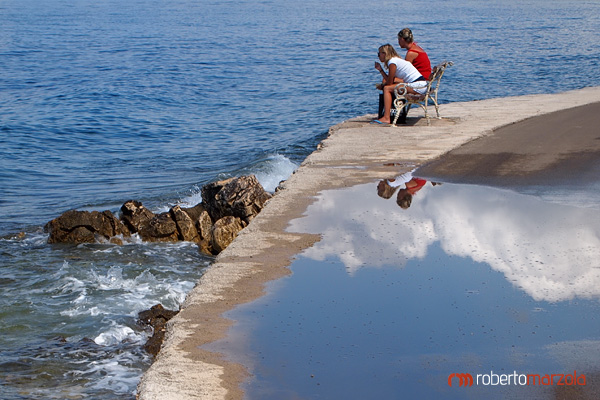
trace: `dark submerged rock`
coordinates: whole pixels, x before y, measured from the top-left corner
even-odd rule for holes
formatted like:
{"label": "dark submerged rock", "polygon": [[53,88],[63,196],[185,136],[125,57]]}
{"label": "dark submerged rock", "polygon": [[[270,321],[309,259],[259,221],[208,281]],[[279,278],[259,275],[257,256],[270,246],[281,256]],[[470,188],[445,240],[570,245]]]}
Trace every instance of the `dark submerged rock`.
{"label": "dark submerged rock", "polygon": [[153,335],[148,339],[144,346],[146,351],[154,356],[158,354],[163,343],[166,330],[166,325],[168,321],[176,315],[178,311],[169,310],[164,308],[161,304],[157,304],[150,309],[138,313],[139,324],[152,327],[153,331]]}

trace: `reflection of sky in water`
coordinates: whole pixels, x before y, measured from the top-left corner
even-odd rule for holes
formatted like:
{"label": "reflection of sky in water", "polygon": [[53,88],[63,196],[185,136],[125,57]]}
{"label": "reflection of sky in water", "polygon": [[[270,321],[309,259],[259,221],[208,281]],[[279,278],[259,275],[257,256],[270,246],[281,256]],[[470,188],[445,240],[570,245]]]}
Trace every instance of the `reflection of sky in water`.
{"label": "reflection of sky in water", "polygon": [[292,264],[292,275],[269,284],[267,296],[231,311],[228,316],[238,321],[227,338],[213,346],[248,366],[255,378],[245,386],[250,399],[482,398],[502,398],[513,396],[521,398],[554,398],[553,390],[519,386],[451,388],[447,385],[448,374],[455,372],[485,373],[584,373],[597,381],[600,370],[600,323],[598,319],[600,226],[597,211],[548,203],[511,192],[473,186],[445,185],[432,187],[429,183],[417,193],[408,211],[396,206],[395,196],[387,200],[377,197],[375,184],[323,192],[303,217],[292,222],[289,230],[323,234],[322,240],[302,253]]}
{"label": "reflection of sky in water", "polygon": [[321,194],[318,201],[309,208],[307,217],[293,221],[289,230],[323,234],[323,240],[305,252],[305,256],[319,261],[331,255],[339,256],[351,275],[362,266],[394,265],[401,267],[410,259],[425,257],[431,245],[437,242],[448,255],[470,258],[474,261],[488,264],[536,300],[559,301],[577,297],[596,298],[600,297],[600,213],[591,209],[573,207],[540,201],[537,197],[520,195],[510,191],[463,185],[432,186],[428,184],[416,194],[410,208],[404,211],[397,206],[394,196],[387,200],[374,196],[374,185],[367,185]]}

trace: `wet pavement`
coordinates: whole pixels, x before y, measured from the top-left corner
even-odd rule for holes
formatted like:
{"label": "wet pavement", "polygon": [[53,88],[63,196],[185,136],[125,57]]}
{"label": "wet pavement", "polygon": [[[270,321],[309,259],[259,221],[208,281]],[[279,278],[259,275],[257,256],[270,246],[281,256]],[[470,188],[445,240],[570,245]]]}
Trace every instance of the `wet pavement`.
{"label": "wet pavement", "polygon": [[[482,186],[449,184],[413,186],[411,206],[400,208],[399,193],[412,189],[402,179],[390,183],[389,198],[384,198],[381,181],[321,193],[303,217],[292,221],[287,231],[320,234],[323,239],[297,256],[291,265],[292,275],[268,283],[266,296],[230,311],[226,316],[237,321],[227,338],[204,347],[224,353],[229,360],[243,363],[254,376],[244,386],[248,399],[482,398],[583,398],[593,396],[600,380],[600,230],[599,200],[590,194],[583,203],[561,196],[561,203],[545,199],[540,188],[535,196]],[[449,379],[452,373],[469,373],[477,381],[471,386],[459,387],[459,378]],[[552,374],[570,375],[577,385],[559,385],[559,377]],[[496,377],[508,378],[508,384],[494,384]],[[520,383],[534,379],[539,375],[538,385]],[[554,381],[547,385],[546,374]]]}

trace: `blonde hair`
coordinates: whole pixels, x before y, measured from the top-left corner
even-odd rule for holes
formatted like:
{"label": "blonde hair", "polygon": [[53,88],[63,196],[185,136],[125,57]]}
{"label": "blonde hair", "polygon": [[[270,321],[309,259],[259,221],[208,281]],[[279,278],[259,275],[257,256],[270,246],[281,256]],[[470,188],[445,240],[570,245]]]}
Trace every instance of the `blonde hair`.
{"label": "blonde hair", "polygon": [[404,39],[408,44],[413,43],[414,39],[412,32],[409,28],[403,28],[398,34],[398,39]]}
{"label": "blonde hair", "polygon": [[388,62],[391,58],[395,57],[399,57],[399,55],[391,44],[386,44],[379,47],[379,52],[385,53],[384,62],[387,68]]}

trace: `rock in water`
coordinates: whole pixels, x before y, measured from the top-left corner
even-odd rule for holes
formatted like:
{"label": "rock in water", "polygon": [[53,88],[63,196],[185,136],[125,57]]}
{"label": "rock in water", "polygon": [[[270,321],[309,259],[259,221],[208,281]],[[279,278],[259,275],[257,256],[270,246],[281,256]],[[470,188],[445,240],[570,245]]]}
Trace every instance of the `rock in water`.
{"label": "rock in water", "polygon": [[247,224],[260,212],[271,195],[265,191],[254,175],[251,175],[214,182],[203,186],[202,191],[203,202],[212,219],[216,221],[226,216],[233,216],[239,218]]}
{"label": "rock in water", "polygon": [[213,223],[211,218],[207,211],[203,211],[199,216],[196,222],[196,228],[199,234],[200,239],[198,244],[200,251],[206,254],[218,254],[213,250],[212,243],[212,233]]}
{"label": "rock in water", "polygon": [[188,213],[184,211],[181,207],[177,205],[170,210],[171,215],[176,224],[176,226],[180,239],[186,241],[197,242],[201,239],[199,235],[193,220],[191,218]]}
{"label": "rock in water", "polygon": [[235,238],[237,236],[238,232],[242,230],[245,224],[239,218],[231,216],[226,216],[215,222],[212,231],[212,247],[214,252],[219,253],[225,249]]}
{"label": "rock in water", "polygon": [[120,210],[121,212],[120,219],[127,227],[132,233],[138,233],[142,226],[148,225],[150,220],[155,216],[150,210],[143,206],[141,202],[133,200],[129,200],[123,204]]}
{"label": "rock in water", "polygon": [[169,212],[156,215],[147,223],[141,226],[139,232],[140,235],[144,241],[155,242],[171,242],[178,241],[179,236],[176,223]]}
{"label": "rock in water", "polygon": [[147,341],[144,346],[144,349],[149,353],[155,356],[158,354],[163,343],[166,330],[166,323],[178,313],[178,311],[169,310],[164,308],[161,304],[157,304],[150,309],[138,313],[139,323],[143,325],[151,326],[153,330],[153,334]]}
{"label": "rock in water", "polygon": [[93,243],[99,241],[106,241],[116,235],[131,236],[129,231],[109,210],[101,212],[95,211],[90,212],[86,211],[81,211],[71,210],[66,212],[59,217],[52,220],[46,224],[45,229],[49,234],[48,243]]}
{"label": "rock in water", "polygon": [[50,232],[49,243],[87,243],[111,241],[116,244],[123,244],[122,238],[114,237],[120,235],[126,237],[137,233],[144,241],[155,242],[173,242],[181,240],[197,243],[201,252],[210,255],[216,255],[226,248],[243,228],[260,212],[271,195],[265,191],[254,175],[250,175],[214,182],[203,186],[202,191],[203,202],[187,209],[176,205],[167,212],[155,215],[138,201],[130,200],[124,203],[120,210],[120,220],[116,219],[110,211],[98,212],[79,211],[71,210],[46,224],[46,230]]}

